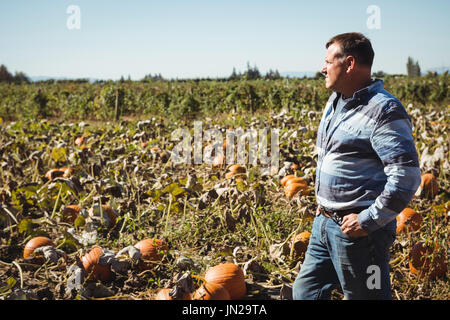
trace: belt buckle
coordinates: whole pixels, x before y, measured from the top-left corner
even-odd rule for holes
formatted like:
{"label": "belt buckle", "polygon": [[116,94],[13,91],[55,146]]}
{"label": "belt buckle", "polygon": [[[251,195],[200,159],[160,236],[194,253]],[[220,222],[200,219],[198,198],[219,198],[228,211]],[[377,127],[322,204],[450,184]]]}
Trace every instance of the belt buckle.
{"label": "belt buckle", "polygon": [[342,224],[342,220],[344,218],[340,216],[335,212],[337,211],[334,211],[331,213],[327,211],[321,206],[320,209],[320,213],[327,218],[329,218],[333,220],[334,222],[340,226]]}
{"label": "belt buckle", "polygon": [[328,218],[332,218],[334,216],[331,214],[327,211],[321,206],[320,207],[320,213],[324,216]]}
{"label": "belt buckle", "polygon": [[334,212],[332,217],[331,218],[334,222],[340,226],[342,225],[342,223],[343,217],[342,217],[336,214],[338,213]]}

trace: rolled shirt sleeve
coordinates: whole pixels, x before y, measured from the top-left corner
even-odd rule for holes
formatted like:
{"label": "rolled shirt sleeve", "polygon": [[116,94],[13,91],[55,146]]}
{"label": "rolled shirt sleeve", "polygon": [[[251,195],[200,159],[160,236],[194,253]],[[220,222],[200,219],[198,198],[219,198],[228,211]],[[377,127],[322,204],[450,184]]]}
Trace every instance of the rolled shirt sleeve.
{"label": "rolled shirt sleeve", "polygon": [[387,181],[381,194],[376,198],[374,203],[367,209],[359,213],[358,217],[358,221],[361,226],[366,232],[370,233],[384,226],[395,218],[408,204],[412,198],[420,184],[421,180],[421,176],[417,152],[413,141],[411,121],[404,108],[398,101],[392,101],[385,106],[385,110],[381,113],[370,139],[372,147],[380,159],[384,167],[384,172],[387,177]]}

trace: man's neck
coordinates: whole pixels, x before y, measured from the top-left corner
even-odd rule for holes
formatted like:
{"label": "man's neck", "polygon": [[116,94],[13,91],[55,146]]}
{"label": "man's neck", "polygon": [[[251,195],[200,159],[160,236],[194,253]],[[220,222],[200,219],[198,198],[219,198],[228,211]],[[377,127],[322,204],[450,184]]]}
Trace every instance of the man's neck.
{"label": "man's neck", "polygon": [[354,93],[362,89],[367,87],[372,83],[372,79],[370,78],[366,79],[365,79],[362,81],[355,82],[355,86],[351,87],[344,91],[344,89],[341,93],[341,96],[343,100],[353,97]]}

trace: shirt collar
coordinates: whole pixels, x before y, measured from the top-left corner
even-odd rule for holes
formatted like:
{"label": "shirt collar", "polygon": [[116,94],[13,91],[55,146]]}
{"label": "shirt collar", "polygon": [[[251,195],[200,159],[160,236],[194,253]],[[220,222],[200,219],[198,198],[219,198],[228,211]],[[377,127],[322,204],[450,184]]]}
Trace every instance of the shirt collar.
{"label": "shirt collar", "polygon": [[[384,87],[383,81],[380,79],[372,79],[372,80],[371,84],[355,92],[351,98],[346,99],[346,102],[349,102],[355,100],[359,101],[363,100],[368,97],[372,96],[382,90]],[[339,99],[343,95],[340,93],[336,92],[336,99]]]}
{"label": "shirt collar", "polygon": [[367,95],[372,95],[378,92],[384,88],[383,83],[384,82],[380,79],[372,79],[372,81],[370,85],[355,92],[352,98],[353,99],[357,98],[361,98]]}

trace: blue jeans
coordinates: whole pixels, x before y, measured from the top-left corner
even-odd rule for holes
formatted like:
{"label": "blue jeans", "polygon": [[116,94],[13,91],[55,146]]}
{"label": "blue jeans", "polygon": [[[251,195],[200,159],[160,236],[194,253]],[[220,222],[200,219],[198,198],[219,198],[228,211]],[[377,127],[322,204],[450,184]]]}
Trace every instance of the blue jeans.
{"label": "blue jeans", "polygon": [[385,227],[377,230],[367,236],[356,238],[349,237],[342,232],[339,225],[335,220],[319,215],[314,220],[309,245],[299,273],[293,285],[293,300],[330,299],[332,290],[340,285],[346,299],[360,299],[364,300],[375,299],[392,299],[389,272],[389,249],[395,238],[395,220]]}

